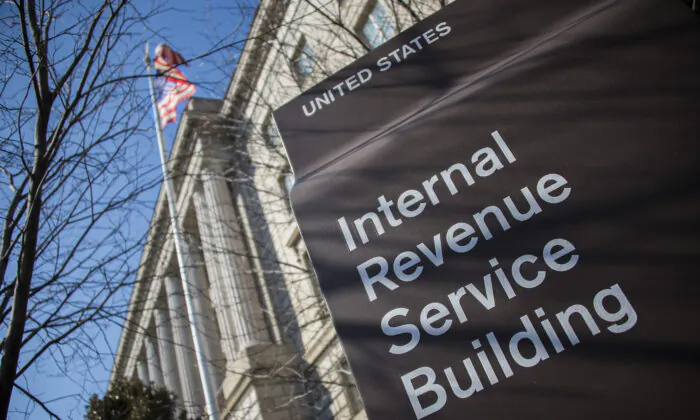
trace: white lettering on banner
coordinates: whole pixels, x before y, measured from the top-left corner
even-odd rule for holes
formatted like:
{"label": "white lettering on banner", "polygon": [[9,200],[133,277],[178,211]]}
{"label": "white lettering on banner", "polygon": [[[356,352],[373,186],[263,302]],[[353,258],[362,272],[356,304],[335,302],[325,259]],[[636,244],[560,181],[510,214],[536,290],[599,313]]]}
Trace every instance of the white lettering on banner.
{"label": "white lettering on banner", "polygon": [[[472,215],[473,221],[469,223],[462,221],[456,223],[448,229],[444,241],[442,233],[435,234],[430,245],[423,243],[417,245],[418,252],[406,251],[399,254],[391,266],[385,257],[379,256],[374,257],[356,266],[370,302],[377,299],[376,285],[380,284],[390,290],[395,290],[401,285],[389,277],[405,282],[415,281],[423,271],[424,257],[426,262],[438,267],[444,263],[443,249],[448,248],[456,253],[465,253],[473,249],[480,239],[487,241],[494,237],[494,233],[487,223],[487,215],[491,220],[491,224],[498,226],[503,233],[511,229],[511,223],[506,215],[508,213],[514,219],[521,222],[529,219],[519,219],[509,212],[505,213],[499,206],[491,205]],[[561,190],[556,200],[564,196],[568,196],[570,188],[563,188],[568,184],[562,176],[555,174],[550,174],[541,178],[538,187],[545,180],[554,179]],[[553,256],[550,249],[544,256],[545,261],[554,261],[564,251],[560,250]],[[557,271],[567,271],[568,264],[576,264],[570,261],[557,268],[551,267]],[[550,195],[539,196],[543,202],[552,202]],[[523,195],[531,195],[530,190],[526,187],[520,190]],[[512,289],[508,286],[507,293],[510,297],[514,296]],[[497,270],[498,281],[504,282],[502,277]],[[518,261],[519,266],[527,261]],[[529,282],[538,282],[537,277]],[[377,226],[381,229],[381,224],[377,220]],[[518,272],[518,280],[523,277]],[[454,232],[460,232],[456,237]],[[522,279],[525,283],[529,281]]]}
{"label": "white lettering on banner", "polygon": [[[502,378],[506,379],[514,375],[511,363],[522,368],[532,368],[549,358],[548,348],[550,344],[558,354],[565,349],[564,344],[553,328],[552,323],[549,319],[541,319],[546,315],[541,307],[534,311],[540,326],[536,327],[530,316],[526,314],[520,317],[522,330],[503,340],[509,344],[503,348],[493,331],[486,334],[487,347],[478,339],[471,341],[478,360],[474,362],[472,355],[461,361],[461,367],[448,367],[443,369],[445,382],[433,368],[425,366],[419,367],[401,376],[403,386],[417,419],[421,419],[442,409],[448,401],[448,392],[460,399],[469,398],[489,385],[496,385]],[[607,322],[607,330],[615,334],[625,333],[637,324],[637,313],[619,285],[615,284],[609,288],[598,291],[593,298],[593,311],[580,304],[575,304],[564,310],[555,314],[557,324],[565,333],[571,347],[580,343],[579,334],[594,336],[601,333],[598,323]],[[571,323],[572,315],[583,321],[576,324],[588,328],[577,333]],[[617,310],[609,311],[602,303],[610,299],[614,300],[612,306]],[[489,361],[488,352],[492,355],[498,363],[497,368]],[[541,337],[538,327],[545,331],[545,338]],[[464,372],[455,375],[455,370],[466,370],[466,378]],[[484,371],[486,378],[482,377],[479,371]],[[597,315],[598,322],[593,314]]]}
{"label": "white lettering on banner", "polygon": [[[409,335],[410,339],[405,344],[399,345],[393,344],[388,352],[398,355],[408,353],[420,344],[421,330],[430,335],[437,336],[447,333],[452,326],[453,322],[461,324],[468,322],[466,311],[473,304],[477,304],[489,311],[496,306],[495,295],[502,292],[510,299],[515,298],[517,294],[513,283],[525,290],[534,288],[543,283],[546,277],[546,271],[538,271],[533,280],[525,280],[522,273],[522,266],[525,261],[533,265],[538,259],[535,255],[525,254],[515,259],[510,269],[512,281],[508,276],[498,265],[498,261],[494,258],[489,261],[491,266],[495,271],[498,287],[494,286],[491,272],[483,277],[482,282],[472,282],[447,295],[449,302],[449,307],[439,302],[432,302],[426,305],[420,313],[420,326],[408,323],[396,325],[396,321],[399,317],[405,319],[410,312],[410,308],[398,308],[390,311],[382,318],[381,325],[382,332],[387,336]],[[573,268],[578,261],[579,255],[573,253],[575,246],[565,239],[558,238],[550,241],[545,245],[542,251],[542,258],[546,266],[553,271],[567,271]],[[552,256],[552,250],[557,247],[556,255]],[[468,296],[472,298],[469,302],[464,303]],[[483,284],[483,289],[479,288],[478,284]]]}
{"label": "white lettering on banner", "polygon": [[[401,63],[407,60],[413,54],[417,54],[429,45],[432,44],[451,33],[452,29],[447,22],[441,22],[434,27],[427,30],[419,36],[413,39],[408,43],[404,44],[387,55],[377,60],[376,65],[380,72],[390,70],[393,66]],[[373,73],[372,68],[364,68],[347,78],[321,94],[310,99],[309,102],[302,105],[303,114],[307,117],[311,117],[315,115],[324,108],[326,108],[347,95],[351,92],[367,84],[372,79]]]}
{"label": "white lettering on banner", "polygon": [[413,39],[408,43],[404,44],[387,55],[377,60],[377,67],[383,72],[391,69],[393,65],[401,63],[409,58],[409,56],[423,50],[425,46],[432,44],[451,33],[452,28],[445,22],[440,22],[435,28],[431,28],[427,30],[419,36]]}
{"label": "white lettering on banner", "polygon": [[363,69],[354,74],[325,92],[321,96],[317,96],[314,98],[307,104],[301,105],[305,116],[310,117],[314,115],[319,110],[326,106],[330,105],[341,97],[363,85],[370,81],[372,77],[372,71],[369,69]]}
{"label": "white lettering on banner", "polygon": [[[405,218],[416,218],[426,209],[428,203],[433,206],[439,205],[440,199],[435,191],[435,185],[441,182],[453,196],[459,193],[461,189],[474,185],[477,179],[486,178],[504,168],[504,164],[512,164],[517,161],[515,156],[497,130],[490,134],[496,147],[485,147],[478,150],[471,156],[470,166],[458,162],[422,182],[423,192],[415,189],[408,189],[398,196],[398,213]],[[383,218],[391,229],[399,226],[404,222],[393,213],[394,202],[383,195],[377,198],[379,205],[376,212],[369,212],[356,219],[350,225],[343,216],[337,220],[349,252],[358,248],[354,236],[358,237],[360,244],[364,245],[370,242],[369,232],[375,232],[378,237],[386,232]],[[542,178],[537,186],[537,191],[543,201],[549,203],[558,203],[566,199],[571,188],[566,188],[555,198],[550,195],[566,181],[561,175],[552,174]],[[522,192],[532,209],[526,214],[521,214],[514,205],[510,196],[503,200],[516,220],[522,221],[541,211],[530,191],[525,188]],[[498,210],[487,208],[478,217],[477,224],[486,231],[486,239],[490,239],[491,234],[485,226],[485,215]],[[457,247],[459,241],[469,235],[462,231],[455,240],[453,232],[447,234],[452,238],[451,242]],[[461,226],[466,230],[472,229],[471,226]],[[501,212],[498,220],[503,220]],[[546,187],[542,184],[549,183]]]}
{"label": "white lettering on banner", "polygon": [[[629,330],[637,323],[637,313],[618,283],[594,294],[592,307],[574,303],[549,317],[541,304],[519,318],[520,330],[505,338],[489,331],[484,337],[465,337],[464,343],[470,342],[474,354],[459,361],[448,361],[452,366],[419,366],[399,378],[417,420],[439,412],[452,398],[466,399],[516,374],[518,369],[533,368],[550,357],[550,352],[561,353],[569,346],[576,346],[584,336],[595,336],[605,331],[618,335]],[[502,265],[496,257],[489,258],[489,270],[482,278],[460,284],[441,301],[423,303],[422,308],[398,307],[388,310],[379,322],[383,335],[392,339],[387,351],[396,357],[418,350],[423,338],[441,336],[470,321],[474,308],[482,314],[508,302],[544,284],[550,274],[566,273],[579,265],[581,256],[572,242],[563,238],[553,238],[544,244],[536,255],[525,253]],[[563,203],[571,196],[572,188],[565,177],[556,173],[542,175],[533,185],[523,187],[511,194],[454,223],[445,230],[391,258],[378,255],[358,264],[356,269],[369,302],[374,302],[382,296],[393,293],[403,285],[419,282],[426,269],[444,266],[447,254],[452,258],[470,252],[482,242],[506,235],[537,215]],[[417,218],[432,206],[438,206],[452,196],[465,192],[482,179],[493,176],[517,162],[516,156],[497,130],[490,133],[494,144],[474,151],[467,163],[457,162],[430,176],[417,188],[410,188],[391,198],[382,195],[377,198],[378,207],[349,222],[344,216],[337,220],[344,243],[351,252],[394,229],[400,229],[407,219]],[[441,196],[435,187],[440,186]]]}

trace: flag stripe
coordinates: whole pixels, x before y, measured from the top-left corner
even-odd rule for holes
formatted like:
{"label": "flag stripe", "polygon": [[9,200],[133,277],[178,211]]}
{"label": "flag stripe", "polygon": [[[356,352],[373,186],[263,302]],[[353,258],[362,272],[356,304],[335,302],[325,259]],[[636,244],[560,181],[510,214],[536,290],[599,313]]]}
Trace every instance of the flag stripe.
{"label": "flag stripe", "polygon": [[[173,122],[176,117],[176,106],[182,101],[189,98],[195,94],[196,90],[196,86],[188,82],[179,82],[168,89],[164,96],[163,95],[158,104],[160,112],[162,116],[162,122],[165,126],[168,122]],[[172,113],[173,119],[170,118]]]}
{"label": "flag stripe", "polygon": [[188,80],[180,69],[173,67],[184,63],[183,57],[165,44],[161,44],[156,50],[156,57],[154,60],[154,65],[155,69],[164,74],[158,77],[159,92],[158,101],[158,107],[161,117],[161,123],[163,127],[171,122],[175,122],[177,118],[177,106],[180,102],[193,96],[196,92],[196,86]]}
{"label": "flag stripe", "polygon": [[194,85],[190,85],[185,88],[180,88],[178,87],[171,89],[169,93],[159,101],[159,107],[165,108],[174,107],[181,101],[190,97],[197,91]]}

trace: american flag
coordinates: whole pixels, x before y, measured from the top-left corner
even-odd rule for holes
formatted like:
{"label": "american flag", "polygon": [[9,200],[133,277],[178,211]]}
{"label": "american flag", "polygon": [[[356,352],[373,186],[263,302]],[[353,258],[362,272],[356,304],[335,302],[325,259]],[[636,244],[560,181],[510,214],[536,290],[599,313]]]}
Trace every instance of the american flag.
{"label": "american flag", "polygon": [[176,66],[186,64],[182,56],[164,44],[159,44],[155,51],[154,68],[163,75],[157,79],[159,95],[158,100],[158,106],[161,118],[161,124],[163,128],[167,123],[176,122],[177,116],[176,108],[178,103],[191,97],[196,91],[196,87],[193,83],[189,82],[183,73]]}

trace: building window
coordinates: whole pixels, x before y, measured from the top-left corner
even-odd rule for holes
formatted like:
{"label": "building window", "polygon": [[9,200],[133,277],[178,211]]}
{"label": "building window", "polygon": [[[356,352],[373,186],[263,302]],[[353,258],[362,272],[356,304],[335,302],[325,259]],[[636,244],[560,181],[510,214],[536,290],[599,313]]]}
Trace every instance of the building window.
{"label": "building window", "polygon": [[392,37],[396,34],[396,28],[389,14],[379,0],[378,0],[373,8],[368,15],[365,23],[362,28],[362,33],[368,42],[371,48],[375,48],[382,44]]}
{"label": "building window", "polygon": [[268,145],[275,147],[279,145],[281,141],[280,136],[272,118],[272,113],[270,112],[267,116],[263,125],[263,136]]}
{"label": "building window", "polygon": [[279,183],[280,187],[280,197],[285,203],[287,210],[291,210],[290,194],[295,182],[295,176],[288,165],[281,173],[278,178]]}
{"label": "building window", "polygon": [[308,252],[305,247],[299,247],[297,251],[304,266],[310,277],[309,279],[311,283],[318,310],[317,319],[324,323],[328,320],[330,320],[330,314],[322,292],[320,288],[319,281],[315,274]]}
{"label": "building window", "polygon": [[343,387],[344,395],[347,401],[348,409],[351,416],[354,416],[363,410],[364,405],[349,367],[347,359],[343,358],[338,365],[338,370],[340,383]]}
{"label": "building window", "polygon": [[309,370],[306,371],[308,401],[311,406],[311,417],[315,420],[334,420],[335,417],[333,413],[333,399],[315,367],[311,366]]}
{"label": "building window", "polygon": [[318,308],[316,319],[324,323],[330,319],[329,311],[321,290],[318,279],[315,274],[311,260],[305,245],[302,241],[300,233],[296,228],[287,245],[295,251],[297,261],[302,269],[307,273],[307,278],[310,283],[312,290],[311,290],[313,301],[308,301]]}
{"label": "building window", "polygon": [[295,182],[295,177],[291,170],[292,169],[287,168],[287,169],[283,174],[281,180],[282,178],[282,183],[287,194],[288,197],[290,193]]}
{"label": "building window", "polygon": [[314,59],[313,52],[304,38],[303,37],[294,55],[293,64],[295,76],[299,84],[303,85],[312,73],[314,65]]}

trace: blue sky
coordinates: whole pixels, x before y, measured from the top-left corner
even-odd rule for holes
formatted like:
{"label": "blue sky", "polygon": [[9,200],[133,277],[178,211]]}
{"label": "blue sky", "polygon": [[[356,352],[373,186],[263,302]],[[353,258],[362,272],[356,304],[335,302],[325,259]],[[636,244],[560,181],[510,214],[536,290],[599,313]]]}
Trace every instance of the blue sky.
{"label": "blue sky", "polygon": [[[252,0],[223,1],[203,0],[199,1],[181,0],[171,0],[160,14],[144,25],[143,30],[148,36],[152,57],[154,46],[165,41],[189,60],[221,45],[217,40],[226,39],[230,41],[244,39],[257,2]],[[63,418],[83,418],[85,401],[91,394],[104,394],[121,330],[117,324],[101,332],[94,331],[95,345],[101,349],[103,356],[88,367],[79,362],[73,363],[65,356],[57,359],[70,361],[61,367],[48,357],[25,375],[23,385],[30,387],[32,392],[46,402],[50,409]],[[238,50],[227,49],[194,61],[183,69],[187,77],[198,85],[197,97],[221,98],[235,66]],[[43,410],[33,405],[26,397],[15,391],[12,398],[10,418],[22,418],[41,419],[50,418]],[[129,229],[142,232],[146,231],[158,191],[153,189],[140,199],[144,206],[143,217],[132,224]],[[156,173],[159,163],[154,132],[147,144],[139,145],[140,150],[145,154],[144,172]],[[169,150],[178,124],[168,124],[165,130],[166,143]],[[143,110],[149,114],[145,121],[152,125],[151,108]],[[144,97],[148,94],[147,85],[144,79],[142,93]],[[142,137],[133,141],[145,141]],[[182,103],[179,107],[179,114],[183,107]],[[20,414],[29,411],[31,415]]]}

